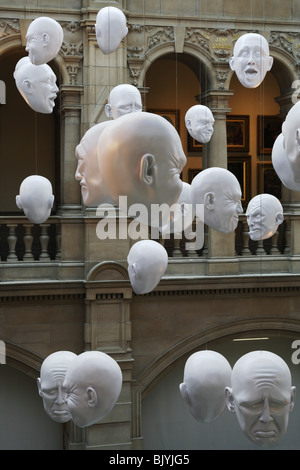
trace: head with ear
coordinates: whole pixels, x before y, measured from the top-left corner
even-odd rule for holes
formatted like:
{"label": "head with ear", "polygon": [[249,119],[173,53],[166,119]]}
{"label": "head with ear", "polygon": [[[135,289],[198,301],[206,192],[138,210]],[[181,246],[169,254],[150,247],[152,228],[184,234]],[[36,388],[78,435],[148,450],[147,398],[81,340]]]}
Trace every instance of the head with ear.
{"label": "head with ear", "polygon": [[300,102],[298,102],[290,109],[282,126],[283,143],[283,147],[286,154],[287,159],[290,165],[295,183],[300,183]]}
{"label": "head with ear", "polygon": [[246,211],[247,221],[249,228],[249,234],[251,239],[256,241],[270,238],[277,230],[278,226],[283,222],[284,218],[282,205],[276,197],[270,194],[265,193],[256,196],[250,200]]}
{"label": "head with ear", "polygon": [[29,26],[26,36],[27,43],[26,44],[26,51],[28,52],[30,61],[35,65],[39,65],[44,64],[52,60],[58,53],[62,44],[63,38],[63,30],[60,24],[55,20],[49,17],[37,17]]}

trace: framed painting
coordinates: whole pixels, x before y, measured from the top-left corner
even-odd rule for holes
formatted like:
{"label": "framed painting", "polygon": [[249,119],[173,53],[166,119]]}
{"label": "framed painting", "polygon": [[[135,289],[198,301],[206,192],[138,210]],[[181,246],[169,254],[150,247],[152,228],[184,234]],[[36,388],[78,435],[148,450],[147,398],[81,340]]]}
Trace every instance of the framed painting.
{"label": "framed painting", "polygon": [[202,171],[201,169],[188,169],[188,182],[190,185],[193,179],[198,173]]}
{"label": "framed painting", "polygon": [[179,134],[180,130],[180,111],[175,109],[150,109],[146,112],[157,114],[163,117],[171,123],[176,129]]}
{"label": "framed painting", "polygon": [[197,141],[187,132],[187,142],[188,152],[200,152],[201,154],[202,150],[203,144]]}
{"label": "framed painting", "polygon": [[228,152],[249,152],[249,115],[227,115],[226,123],[227,139],[227,148]]}
{"label": "framed painting", "polygon": [[227,169],[236,176],[240,184],[241,188],[242,195],[241,200],[243,206],[247,206],[251,198],[251,155],[240,155],[238,156],[228,156],[228,160]]}
{"label": "framed painting", "polygon": [[271,155],[273,145],[276,139],[281,132],[282,123],[282,119],[277,116],[269,116],[257,115],[257,152],[258,156],[261,155]]}
{"label": "framed painting", "polygon": [[257,193],[259,194],[266,193],[271,194],[280,200],[282,195],[281,191],[282,187],[281,181],[276,172],[271,162],[257,162]]}

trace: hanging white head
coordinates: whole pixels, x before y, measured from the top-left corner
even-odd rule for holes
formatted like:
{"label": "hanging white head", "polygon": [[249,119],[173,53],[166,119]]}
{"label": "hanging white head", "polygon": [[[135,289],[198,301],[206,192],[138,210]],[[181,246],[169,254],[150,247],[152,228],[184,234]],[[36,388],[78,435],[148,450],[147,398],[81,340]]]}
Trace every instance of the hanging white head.
{"label": "hanging white head", "polygon": [[185,121],[186,127],[191,137],[197,141],[203,143],[208,143],[210,140],[214,130],[213,128],[215,120],[211,111],[209,108],[203,105],[194,105],[186,112],[185,117]]}
{"label": "hanging white head", "polygon": [[106,55],[110,54],[116,50],[121,42],[126,36],[128,32],[128,29],[126,25],[126,18],[123,12],[119,9],[115,7],[104,7],[97,13],[95,28],[97,41],[98,45],[102,52]]}
{"label": "hanging white head", "polygon": [[47,17],[39,17],[32,21],[28,28],[26,36],[27,41],[26,46],[26,51],[28,52],[30,61],[35,65],[39,65],[47,63],[53,59],[58,53],[63,41],[63,30],[60,24],[54,19]]}
{"label": "hanging white head", "polygon": [[50,216],[54,201],[54,197],[52,193],[52,185],[48,179],[39,175],[31,175],[24,179],[20,186],[19,195],[16,196],[16,204],[19,209],[23,209],[24,213],[31,222],[35,224],[43,224],[48,218]]}
{"label": "hanging white head", "polygon": [[256,241],[270,238],[277,230],[278,226],[283,222],[284,218],[282,205],[276,197],[270,194],[259,194],[252,198],[249,203],[246,211],[247,221],[249,229],[249,235],[251,239]]}

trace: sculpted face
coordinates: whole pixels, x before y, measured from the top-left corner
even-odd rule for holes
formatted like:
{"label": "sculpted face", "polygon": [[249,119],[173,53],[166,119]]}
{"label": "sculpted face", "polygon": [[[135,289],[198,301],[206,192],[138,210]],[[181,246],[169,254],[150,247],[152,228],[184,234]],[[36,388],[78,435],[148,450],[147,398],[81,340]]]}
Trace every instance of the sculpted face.
{"label": "sculpted face", "polygon": [[279,200],[271,194],[262,194],[254,197],[249,203],[246,211],[247,221],[249,229],[249,235],[252,240],[263,240],[271,237],[276,232],[278,225],[282,223],[284,219],[282,206]]}
{"label": "sculpted face", "polygon": [[260,85],[264,79],[266,74],[271,68],[273,64],[273,58],[269,56],[269,48],[268,43],[264,37],[255,33],[248,33],[241,36],[236,42],[233,53],[233,57],[230,58],[229,62],[231,69],[235,71],[240,83],[247,88],[255,88]]}
{"label": "sculpted face", "polygon": [[37,65],[45,64],[53,59],[59,52],[63,39],[63,30],[60,24],[52,18],[46,17],[38,17],[29,26],[26,36],[27,43],[26,44],[26,51],[28,52],[29,58],[32,64]]}
{"label": "sculpted face", "polygon": [[104,7],[97,14],[95,27],[97,42],[99,47],[105,55],[109,54],[115,51],[118,47],[123,38],[127,35],[128,31],[126,24],[126,17],[120,9],[113,7]]}
{"label": "sculpted face", "polygon": [[295,183],[300,183],[300,102],[297,102],[290,110],[287,115],[285,120],[282,126],[283,142],[283,147],[286,153],[286,156],[290,165]]}
{"label": "sculpted face", "polygon": [[108,103],[105,107],[106,115],[112,119],[116,119],[121,116],[134,112],[138,112],[142,111],[142,103],[141,96],[139,90],[135,86],[128,84],[122,84],[113,88],[110,94]]}
{"label": "sculpted face", "polygon": [[23,210],[27,218],[34,224],[41,224],[45,222],[51,214],[51,210],[53,206],[54,198],[52,191],[52,186],[49,180],[39,175],[31,175],[23,180],[20,187],[19,195],[16,196],[16,204],[18,208]]}
{"label": "sculpted face", "polygon": [[295,182],[292,170],[290,163],[287,158],[286,152],[283,145],[283,134],[281,133],[276,139],[273,146],[272,151],[272,163],[276,173],[279,178],[286,188],[296,191],[300,191],[300,183]]}
{"label": "sculpted face", "polygon": [[212,113],[210,109],[205,106],[201,105],[195,105],[188,110],[185,116],[186,127],[190,135],[196,140],[201,143],[205,143],[209,142],[213,133],[214,129],[214,124],[215,120]]}
{"label": "sculpted face", "polygon": [[285,434],[288,425],[289,413],[293,409],[294,403],[295,387],[291,387],[291,377],[289,369],[287,365],[279,356],[267,351],[253,351],[240,358],[235,365],[232,372],[232,387],[226,389],[227,399],[227,405],[230,411],[235,412],[241,429],[250,440],[255,443],[260,445],[264,444],[271,445],[276,443]]}

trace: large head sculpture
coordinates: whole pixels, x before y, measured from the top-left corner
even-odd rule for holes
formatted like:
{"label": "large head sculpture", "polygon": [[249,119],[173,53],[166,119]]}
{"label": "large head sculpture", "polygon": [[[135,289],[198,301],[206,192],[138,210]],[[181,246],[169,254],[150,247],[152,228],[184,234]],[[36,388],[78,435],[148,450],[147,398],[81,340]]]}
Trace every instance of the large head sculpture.
{"label": "large head sculpture", "polygon": [[[212,167],[204,170],[196,175],[191,184],[191,195],[192,203],[196,208],[196,216],[206,224],[217,231],[225,233],[233,232],[236,228],[239,220],[239,216],[243,211],[241,203],[241,187],[235,175],[226,169],[217,167]],[[197,211],[197,205],[203,205],[204,211]]]}
{"label": "large head sculpture", "polygon": [[170,209],[170,217],[166,224],[160,227],[160,230],[163,236],[171,235],[169,234],[174,233],[181,233],[191,226],[195,217],[195,211],[191,201],[191,184],[184,182],[182,184],[182,190],[180,195],[176,203]]}
{"label": "large head sculpture", "polygon": [[66,403],[66,391],[63,386],[64,381],[67,369],[76,357],[76,354],[69,351],[59,351],[48,355],[43,362],[40,371],[40,376],[37,380],[38,391],[43,400],[43,404],[45,411],[51,419],[60,423],[64,423],[72,419]]}
{"label": "large head sculpture", "polygon": [[295,191],[300,191],[300,182],[296,183],[294,179],[290,163],[289,162],[285,150],[283,146],[283,133],[279,134],[274,143],[272,150],[272,163],[275,171],[277,175],[286,188]]}
{"label": "large head sculpture", "polygon": [[56,83],[56,76],[51,68],[48,64],[38,65],[33,65],[29,59],[22,58],[16,65],[14,73],[15,82],[19,92],[27,103],[34,111],[45,114],[51,114],[55,105],[54,101],[56,98],[58,90]]}
{"label": "large head sculpture", "polygon": [[48,179],[39,175],[31,175],[24,179],[20,186],[19,195],[16,196],[16,204],[18,208],[23,210],[27,218],[34,224],[41,224],[45,222],[51,214],[51,210],[53,206],[54,198],[52,191],[52,185]]}
{"label": "large head sculpture", "polygon": [[108,102],[105,106],[105,110],[107,117],[115,119],[123,115],[128,114],[134,112],[138,112],[142,111],[142,102],[141,95],[137,87],[133,85],[129,84],[120,84],[113,88],[110,93],[109,97]]}
{"label": "large head sculpture", "polygon": [[73,423],[82,428],[89,426],[96,423],[102,419],[111,411],[119,397],[122,386],[122,373],[120,367],[116,361],[108,355],[99,351],[87,351],[77,356],[75,360],[70,365],[66,373],[63,386],[67,393],[67,405],[72,417]]}
{"label": "large head sculpture", "polygon": [[229,62],[231,69],[234,70],[240,82],[244,87],[251,88],[255,88],[261,84],[264,79],[266,74],[272,67],[273,63],[273,59],[269,54],[269,46],[267,40],[262,35],[255,33],[248,33],[239,37],[234,46],[233,55],[230,59]]}
{"label": "large head sculpture", "polygon": [[63,30],[60,24],[54,19],[47,17],[37,17],[29,26],[26,36],[27,41],[26,46],[26,51],[28,52],[30,61],[35,65],[45,64],[52,60],[58,53],[63,41]]}
{"label": "large head sculpture", "polygon": [[248,438],[253,442],[259,445],[265,444],[270,445],[275,444],[286,432],[288,424],[289,414],[294,407],[295,389],[291,381],[291,374],[288,366],[282,358],[272,352],[262,350],[258,351],[253,351],[242,356],[235,364],[232,371],[231,386],[226,388],[226,394],[227,406],[230,411],[235,413],[241,429]]}
{"label": "large head sculpture", "polygon": [[167,252],[163,246],[157,242],[152,240],[142,240],[135,243],[131,248],[127,257],[129,278],[133,289],[136,294],[143,294],[151,292],[158,284],[166,269],[168,264],[168,256]]}
{"label": "large head sculpture", "polygon": [[186,127],[191,137],[197,141],[202,143],[206,143],[210,141],[212,135],[215,128],[213,128],[215,120],[211,111],[209,108],[203,105],[194,105],[186,112],[185,117],[185,121]]}
{"label": "large head sculpture", "polygon": [[260,194],[251,199],[247,207],[246,214],[249,231],[249,235],[251,239],[256,241],[270,238],[277,230],[278,226],[283,222],[284,218],[282,205],[276,197],[270,194]]}
{"label": "large head sculpture", "polygon": [[224,392],[225,388],[231,386],[231,366],[225,357],[217,352],[209,350],[204,350],[195,353],[190,356],[186,362],[184,370],[184,374],[183,383],[180,384],[180,392],[182,397],[187,405],[190,412],[195,419],[201,422],[211,422],[217,419],[221,414],[226,406],[226,398]]}
{"label": "large head sculpture", "polygon": [[300,183],[300,100],[290,109],[282,126],[283,144],[287,159],[290,165],[293,177],[295,183]]}
{"label": "large head sculpture", "polygon": [[128,30],[126,23],[126,18],[122,11],[115,7],[104,7],[97,13],[95,28],[97,41],[98,45],[102,52],[106,55],[111,53],[115,51],[119,46],[123,38],[127,36]]}

